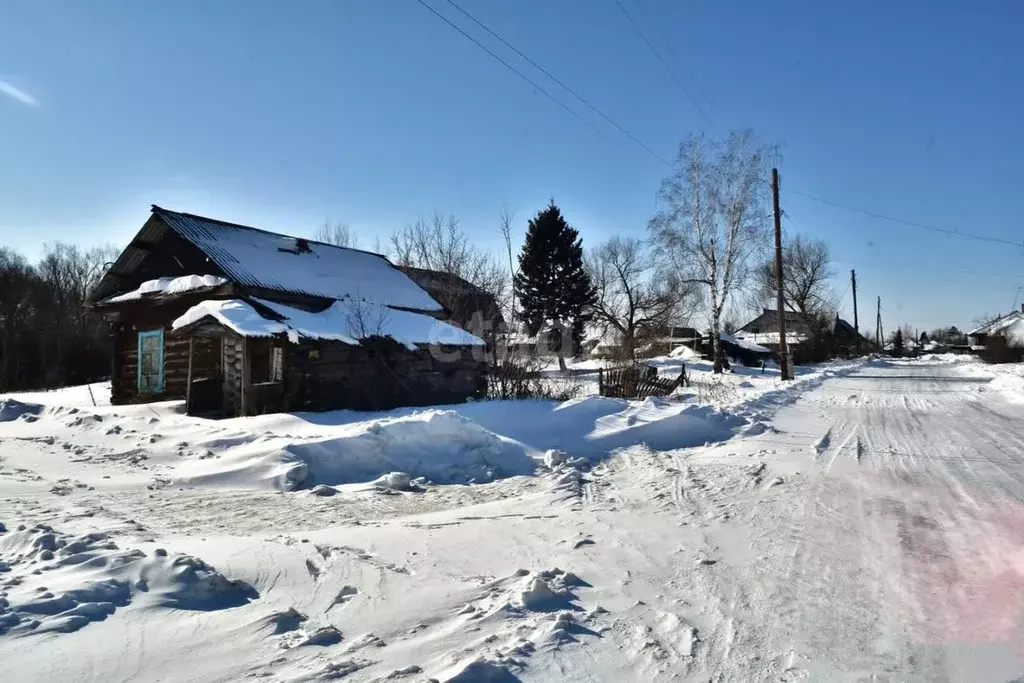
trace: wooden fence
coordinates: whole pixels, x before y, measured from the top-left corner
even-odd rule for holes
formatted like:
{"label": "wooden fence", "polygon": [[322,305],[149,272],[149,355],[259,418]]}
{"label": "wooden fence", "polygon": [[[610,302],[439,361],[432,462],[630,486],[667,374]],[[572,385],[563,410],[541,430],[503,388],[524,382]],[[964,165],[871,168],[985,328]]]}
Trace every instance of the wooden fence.
{"label": "wooden fence", "polygon": [[603,369],[598,370],[599,394],[606,397],[643,399],[652,396],[666,396],[672,393],[678,386],[690,386],[684,364],[678,377],[672,379],[659,377],[656,368],[645,366],[631,366]]}

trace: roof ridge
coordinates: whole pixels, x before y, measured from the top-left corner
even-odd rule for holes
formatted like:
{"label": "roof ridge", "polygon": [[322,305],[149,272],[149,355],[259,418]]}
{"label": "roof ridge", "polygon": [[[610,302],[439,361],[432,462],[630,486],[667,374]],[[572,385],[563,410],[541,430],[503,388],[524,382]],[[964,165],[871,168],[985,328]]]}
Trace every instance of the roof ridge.
{"label": "roof ridge", "polygon": [[379,257],[395,266],[384,254],[354,247],[345,247],[314,239],[277,232],[242,224],[192,213],[168,209],[152,203],[151,208],[152,213],[167,214],[175,214],[239,229],[252,231],[274,236],[292,239],[302,239],[308,243],[331,248],[364,253]]}

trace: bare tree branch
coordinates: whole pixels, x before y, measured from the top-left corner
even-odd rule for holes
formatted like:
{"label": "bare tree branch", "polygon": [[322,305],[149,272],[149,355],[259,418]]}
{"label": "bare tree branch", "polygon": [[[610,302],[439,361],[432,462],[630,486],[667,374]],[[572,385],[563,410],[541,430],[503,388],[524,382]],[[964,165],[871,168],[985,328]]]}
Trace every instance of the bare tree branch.
{"label": "bare tree branch", "polygon": [[596,300],[591,312],[595,323],[611,328],[621,338],[624,355],[628,358],[634,358],[638,339],[662,332],[680,317],[690,313],[686,306],[699,300],[699,293],[694,286],[659,268],[657,261],[646,243],[639,239],[616,236],[589,252],[586,264],[597,292]]}
{"label": "bare tree branch", "polygon": [[666,263],[670,265],[680,281],[704,285],[711,326],[716,373],[722,371],[720,335],[722,313],[730,298],[748,277],[750,257],[766,243],[768,234],[767,218],[762,209],[767,192],[766,173],[768,160],[777,156],[775,148],[757,145],[751,131],[733,132],[725,142],[713,142],[702,136],[691,136],[681,143],[675,169],[663,182],[659,194],[663,207],[650,221],[649,227]]}
{"label": "bare tree branch", "polygon": [[337,246],[349,248],[358,248],[358,237],[347,223],[332,223],[326,222],[314,233],[313,238],[318,241]]}

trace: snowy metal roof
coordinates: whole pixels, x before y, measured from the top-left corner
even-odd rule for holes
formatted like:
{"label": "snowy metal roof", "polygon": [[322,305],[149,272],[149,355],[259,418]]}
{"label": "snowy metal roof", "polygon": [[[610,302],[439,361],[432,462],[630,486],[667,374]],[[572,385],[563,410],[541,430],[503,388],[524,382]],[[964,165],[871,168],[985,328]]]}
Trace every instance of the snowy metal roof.
{"label": "snowy metal roof", "polygon": [[1015,324],[1024,322],[1024,313],[1015,310],[1014,312],[983,325],[969,332],[968,335],[987,334],[994,334],[1002,331]]}
{"label": "snowy metal roof", "polygon": [[174,278],[166,277],[143,282],[139,287],[126,293],[110,297],[100,302],[107,304],[138,300],[151,296],[177,294],[192,291],[215,288],[229,281],[225,277],[211,275],[189,275]]}
{"label": "snowy metal roof", "polygon": [[484,341],[462,329],[423,314],[388,308],[367,302],[337,301],[323,311],[312,312],[261,299],[252,299],[259,307],[263,307],[279,318],[275,320],[264,316],[248,301],[239,299],[205,301],[192,307],[172,323],[172,329],[181,329],[210,318],[239,335],[247,337],[266,337],[285,334],[295,343],[302,339],[332,340],[355,345],[362,339],[376,336],[389,337],[411,349],[419,345],[484,346]]}
{"label": "snowy metal roof", "polygon": [[185,213],[172,211],[153,205],[153,213],[179,235],[195,245],[215,263],[229,279],[238,284],[300,294],[338,299],[349,297],[368,300],[381,305],[428,311],[444,310],[430,295],[381,255],[354,249],[339,247]]}

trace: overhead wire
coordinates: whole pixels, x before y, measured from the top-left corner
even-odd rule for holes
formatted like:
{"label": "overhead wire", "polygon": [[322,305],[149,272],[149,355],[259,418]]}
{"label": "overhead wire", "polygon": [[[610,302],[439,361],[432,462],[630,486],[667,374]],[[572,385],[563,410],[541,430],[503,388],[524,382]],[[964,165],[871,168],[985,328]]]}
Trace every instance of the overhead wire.
{"label": "overhead wire", "polygon": [[[671,167],[672,163],[655,151],[636,136],[536,61],[517,48],[453,0],[445,0],[453,7],[525,61],[542,73],[662,164]],[[784,193],[800,196],[830,206],[870,217],[944,234],[982,241],[1024,248],[1024,243],[952,229],[929,225],[839,203],[797,190],[783,189]],[[600,132],[591,122],[464,30],[423,0],[415,0],[422,6],[450,27],[568,113],[580,120],[593,130]],[[675,74],[671,67],[646,36],[620,0],[613,0],[632,28],[671,76],[673,80],[708,125],[712,125],[705,112]],[[782,216],[798,229],[803,229],[784,211]]]}
{"label": "overhead wire", "polygon": [[423,0],[415,0],[420,4],[445,23],[463,36],[530,85],[553,102],[572,115],[582,121],[595,131],[599,132],[593,124],[527,76],[503,59],[454,23]]}
{"label": "overhead wire", "polygon": [[907,220],[872,211],[838,203],[796,190],[787,189],[782,192],[799,196],[831,206],[882,220],[904,224],[922,229],[986,242],[1003,244],[1017,247],[1024,248],[1024,242],[1014,242],[1010,240],[980,235],[963,231],[929,225],[915,221]]}
{"label": "overhead wire", "polygon": [[613,0],[620,10],[634,31],[641,39],[664,68],[679,89],[709,127],[713,125],[710,119],[688,89],[686,88],[668,63],[647,37],[637,23],[626,9],[620,0]]}
{"label": "overhead wire", "polygon": [[[579,100],[593,112],[640,147],[646,153],[664,165],[671,167],[673,163],[655,152],[651,147],[625,127],[600,110],[589,100],[546,69],[535,59],[530,57],[485,24],[479,19],[453,0],[446,1],[488,34],[500,42],[568,93]],[[513,67],[498,55],[461,29],[448,18],[422,0],[416,0],[444,22],[488,54],[501,62],[507,68],[555,102],[574,117],[582,120],[595,131],[599,132],[595,126],[549,92]]]}
{"label": "overhead wire", "polygon": [[633,134],[582,96],[540,64],[517,48],[476,17],[470,13],[453,0],[446,0],[450,5],[539,71],[635,143],[656,159],[666,165],[671,166],[670,162],[655,151]]}

